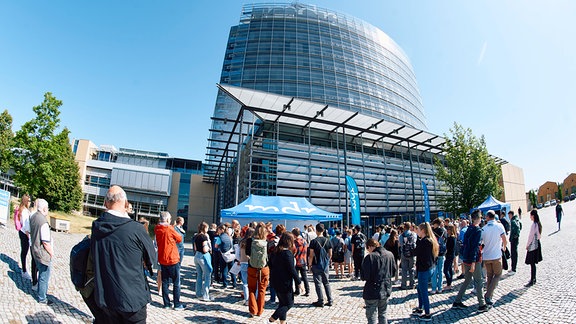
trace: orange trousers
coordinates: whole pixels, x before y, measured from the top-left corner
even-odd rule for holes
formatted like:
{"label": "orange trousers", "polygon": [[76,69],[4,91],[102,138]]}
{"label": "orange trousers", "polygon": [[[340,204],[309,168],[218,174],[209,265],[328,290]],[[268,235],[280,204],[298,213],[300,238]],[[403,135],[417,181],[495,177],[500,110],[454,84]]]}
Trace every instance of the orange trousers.
{"label": "orange trousers", "polygon": [[[248,300],[249,310],[250,314],[261,316],[264,310],[266,290],[269,280],[269,268],[265,267],[260,269],[249,267],[248,270],[248,284],[249,296]],[[256,298],[256,291],[258,291],[258,298]]]}

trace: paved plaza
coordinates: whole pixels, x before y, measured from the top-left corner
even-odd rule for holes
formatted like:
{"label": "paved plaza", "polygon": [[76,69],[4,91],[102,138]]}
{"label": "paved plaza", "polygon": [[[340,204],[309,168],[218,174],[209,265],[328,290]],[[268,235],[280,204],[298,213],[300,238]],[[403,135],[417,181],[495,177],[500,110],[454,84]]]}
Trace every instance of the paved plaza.
{"label": "paved plaza", "polygon": [[[462,280],[455,281],[455,291],[430,296],[434,323],[576,323],[576,273],[574,265],[576,258],[576,243],[574,232],[576,228],[576,201],[563,204],[565,212],[562,231],[556,232],[554,206],[539,210],[543,225],[542,244],[544,261],[538,265],[538,282],[534,287],[524,288],[530,277],[530,267],[524,264],[526,238],[530,222],[527,212],[522,216],[523,230],[521,235],[518,272],[512,276],[505,274],[495,292],[493,309],[481,314],[476,312],[476,297],[468,292],[463,303],[472,306],[465,310],[451,310],[450,308]],[[19,265],[20,239],[11,223],[7,228],[0,228],[0,323],[91,323],[92,317],[80,295],[71,284],[69,276],[69,253],[72,246],[84,237],[78,234],[54,233],[56,255],[53,266],[48,293],[54,303],[49,306],[37,304],[30,282],[22,279]],[[239,291],[212,289],[211,294],[216,300],[208,303],[194,298],[194,287],[195,275],[192,256],[188,254],[184,257],[182,301],[188,305],[184,311],[167,310],[162,308],[162,300],[151,280],[152,302],[148,307],[148,323],[265,323],[276,307],[268,303],[262,318],[249,318],[247,309],[239,297]],[[335,304],[331,307],[317,308],[310,306],[317,299],[312,287],[310,297],[296,296],[295,307],[288,312],[288,323],[366,323],[362,295],[362,281],[331,280]],[[417,305],[416,290],[401,291],[395,286],[388,306],[388,318],[391,323],[402,323],[417,322],[416,318],[411,318],[411,309]]]}

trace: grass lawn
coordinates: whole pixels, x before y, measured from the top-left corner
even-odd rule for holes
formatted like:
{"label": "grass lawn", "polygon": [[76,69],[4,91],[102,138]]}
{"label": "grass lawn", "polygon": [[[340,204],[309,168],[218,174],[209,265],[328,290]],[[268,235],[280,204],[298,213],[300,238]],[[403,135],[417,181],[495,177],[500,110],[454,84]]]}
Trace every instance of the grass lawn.
{"label": "grass lawn", "polygon": [[68,214],[58,211],[53,212],[49,212],[49,217],[54,217],[60,219],[68,220],[70,223],[70,233],[90,234],[91,228],[92,223],[96,218],[89,216]]}

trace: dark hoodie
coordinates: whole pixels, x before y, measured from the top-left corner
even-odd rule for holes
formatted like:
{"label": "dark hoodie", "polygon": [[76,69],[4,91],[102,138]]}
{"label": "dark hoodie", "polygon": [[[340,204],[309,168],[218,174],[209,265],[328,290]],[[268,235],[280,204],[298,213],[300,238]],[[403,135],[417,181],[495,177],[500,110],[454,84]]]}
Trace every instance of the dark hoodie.
{"label": "dark hoodie", "polygon": [[92,223],[91,249],[94,265],[94,297],[98,306],[121,312],[137,312],[147,305],[151,300],[148,283],[143,271],[143,264],[151,271],[151,265],[156,262],[156,254],[152,240],[139,222],[126,218],[115,216],[108,212],[104,213]]}

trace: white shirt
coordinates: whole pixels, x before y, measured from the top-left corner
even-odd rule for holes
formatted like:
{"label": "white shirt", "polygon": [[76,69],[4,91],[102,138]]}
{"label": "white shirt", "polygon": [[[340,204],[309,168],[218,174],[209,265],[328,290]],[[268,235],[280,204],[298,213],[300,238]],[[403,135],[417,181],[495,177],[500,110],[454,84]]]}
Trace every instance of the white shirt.
{"label": "white shirt", "polygon": [[50,228],[48,223],[46,223],[42,225],[40,229],[40,241],[43,243],[47,243],[52,247],[52,251],[54,248],[53,243],[51,239],[51,233]]}
{"label": "white shirt", "polygon": [[26,208],[22,209],[24,210],[19,211],[20,215],[20,219],[22,226],[21,231],[26,234],[28,232],[30,232],[30,224],[29,220],[30,216],[30,211]]}
{"label": "white shirt", "polygon": [[495,221],[496,220],[490,220],[482,229],[482,238],[484,246],[482,253],[483,255],[483,260],[496,260],[502,258],[502,240],[501,235],[505,235],[505,230],[502,224]]}
{"label": "white shirt", "polygon": [[130,218],[130,217],[125,211],[124,213],[114,210],[109,209],[107,212],[115,216],[125,218]]}

